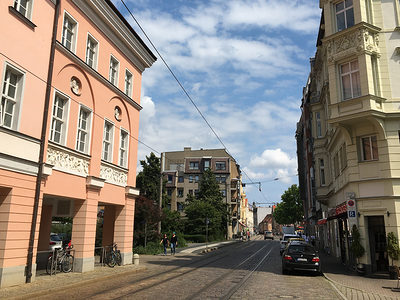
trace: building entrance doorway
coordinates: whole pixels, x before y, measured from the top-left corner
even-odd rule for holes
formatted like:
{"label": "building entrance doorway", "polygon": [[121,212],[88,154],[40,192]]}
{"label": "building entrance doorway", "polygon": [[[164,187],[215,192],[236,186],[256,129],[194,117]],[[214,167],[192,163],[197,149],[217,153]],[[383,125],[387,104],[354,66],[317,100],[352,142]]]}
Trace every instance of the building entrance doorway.
{"label": "building entrance doorway", "polygon": [[368,230],[370,250],[371,258],[371,262],[372,272],[380,272],[388,270],[388,260],[387,253],[386,236],[384,220],[384,216],[372,216],[368,218]]}

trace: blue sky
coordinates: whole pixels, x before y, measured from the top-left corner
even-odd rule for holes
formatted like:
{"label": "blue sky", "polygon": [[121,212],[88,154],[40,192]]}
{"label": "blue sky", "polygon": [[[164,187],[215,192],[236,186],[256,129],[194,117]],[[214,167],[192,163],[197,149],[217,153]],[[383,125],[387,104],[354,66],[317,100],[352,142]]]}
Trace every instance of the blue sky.
{"label": "blue sky", "polygon": [[[239,0],[235,1],[205,0],[198,1],[124,0],[127,5],[215,130],[251,180],[262,182],[262,196],[256,185],[248,185],[245,190],[250,202],[279,202],[281,194],[293,183],[297,183],[297,164],[295,135],[296,123],[299,119],[302,90],[309,73],[309,58],[314,56],[321,10],[316,0]],[[143,73],[139,139],[159,152],[183,150],[183,147],[202,148],[223,148],[159,59],[154,65]],[[118,8],[152,50],[156,54],[119,0],[112,0]],[[138,160],[142,159],[152,151],[139,143]],[[250,182],[249,178],[243,173],[243,182]]]}

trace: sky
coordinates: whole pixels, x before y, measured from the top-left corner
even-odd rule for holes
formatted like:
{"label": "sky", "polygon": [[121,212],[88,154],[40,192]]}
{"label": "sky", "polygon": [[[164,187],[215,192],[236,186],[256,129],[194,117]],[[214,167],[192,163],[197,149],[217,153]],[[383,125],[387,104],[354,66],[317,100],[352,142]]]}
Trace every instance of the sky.
{"label": "sky", "polygon": [[[301,114],[300,108],[303,88],[307,81],[310,68],[309,59],[314,56],[321,11],[317,0],[191,0],[124,0],[139,23],[223,142],[229,152],[241,166],[244,183],[261,181],[261,193],[256,185],[246,185],[245,190],[248,200],[259,204],[279,202],[284,191],[294,183],[298,184],[295,130]],[[140,104],[143,108],[140,115],[139,140],[159,152],[182,151],[184,147],[211,149],[224,148],[206,124],[162,62],[159,56],[157,62],[143,73]],[[120,0],[112,1],[152,51],[157,55]],[[153,150],[139,143],[138,162]]]}

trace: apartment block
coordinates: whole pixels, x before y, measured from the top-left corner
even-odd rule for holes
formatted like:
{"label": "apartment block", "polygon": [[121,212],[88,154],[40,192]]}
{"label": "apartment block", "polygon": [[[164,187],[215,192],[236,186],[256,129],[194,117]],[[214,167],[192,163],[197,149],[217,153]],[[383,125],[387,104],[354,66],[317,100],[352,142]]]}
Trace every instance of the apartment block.
{"label": "apartment block", "polygon": [[227,153],[225,149],[207,149],[193,150],[189,147],[185,147],[183,151],[166,152],[162,153],[162,172],[166,181],[167,195],[171,197],[171,201],[168,205],[171,210],[183,212],[184,206],[188,194],[195,196],[198,193],[200,180],[203,172],[208,169],[212,170],[219,185],[222,196],[229,208],[229,212],[231,216],[231,224],[228,224],[228,238],[232,238],[233,234],[238,232],[238,225],[240,198],[239,188],[240,184],[240,168],[233,157]]}
{"label": "apartment block", "polygon": [[298,144],[299,174],[300,191],[304,203],[307,233],[317,235],[319,247],[329,252],[344,263],[352,264],[356,261],[349,249],[352,240],[351,229],[353,225],[358,226],[361,234],[361,241],[366,251],[359,261],[365,265],[368,272],[386,271],[389,265],[386,246],[387,234],[392,231],[399,238],[400,230],[400,209],[398,205],[400,197],[399,181],[400,169],[399,157],[400,149],[400,117],[399,113],[400,93],[400,13],[398,0],[348,0],[344,1],[330,0],[319,0],[322,12],[315,57],[310,60],[311,70],[306,86],[303,91],[302,107],[302,115],[297,127],[296,136]]}

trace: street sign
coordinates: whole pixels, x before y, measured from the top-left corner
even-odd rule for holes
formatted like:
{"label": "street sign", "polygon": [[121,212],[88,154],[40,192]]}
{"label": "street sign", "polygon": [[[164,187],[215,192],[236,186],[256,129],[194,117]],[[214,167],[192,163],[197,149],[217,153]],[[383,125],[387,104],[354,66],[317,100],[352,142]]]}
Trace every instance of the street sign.
{"label": "street sign", "polygon": [[349,225],[350,228],[349,229],[351,232],[353,225],[354,225],[358,226],[357,209],[356,204],[355,193],[353,192],[347,192],[346,195],[346,199],[347,213]]}

